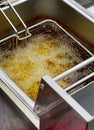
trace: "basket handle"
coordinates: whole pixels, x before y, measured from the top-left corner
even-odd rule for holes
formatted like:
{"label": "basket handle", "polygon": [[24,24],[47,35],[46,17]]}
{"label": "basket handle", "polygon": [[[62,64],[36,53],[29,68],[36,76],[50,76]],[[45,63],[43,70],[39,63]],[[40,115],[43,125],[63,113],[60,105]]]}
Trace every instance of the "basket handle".
{"label": "basket handle", "polygon": [[7,0],[5,1],[1,3],[0,2],[0,6],[1,6],[5,5],[6,3],[7,1],[7,3],[15,14],[18,18],[23,26],[25,30],[25,34],[27,34],[23,37],[21,37],[20,38],[19,33],[14,25],[5,13],[2,8],[2,7],[0,7],[0,10],[8,22],[11,26],[15,32],[14,36],[16,36],[19,40],[23,40],[29,38],[31,36],[31,32],[30,34],[29,30],[26,25],[22,19],[13,6],[9,0]]}

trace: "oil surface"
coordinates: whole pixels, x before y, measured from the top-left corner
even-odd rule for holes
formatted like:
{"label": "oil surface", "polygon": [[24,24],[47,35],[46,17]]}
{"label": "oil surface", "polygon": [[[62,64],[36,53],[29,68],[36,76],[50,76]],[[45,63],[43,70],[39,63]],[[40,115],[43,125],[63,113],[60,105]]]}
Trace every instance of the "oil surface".
{"label": "oil surface", "polygon": [[[10,56],[7,57],[3,55],[1,57],[2,59],[0,65],[15,83],[29,96],[34,100],[35,100],[38,90],[40,81],[42,76],[47,75],[51,76],[52,77],[56,76],[61,73],[70,68],[81,61],[76,52],[67,44],[63,41],[56,38],[56,39],[49,35],[42,35],[44,34],[33,37],[28,43],[27,43],[25,47],[19,46],[14,50],[12,50]],[[60,81],[59,84],[63,87],[70,83],[72,79],[71,77],[67,77],[69,78],[65,78]]]}

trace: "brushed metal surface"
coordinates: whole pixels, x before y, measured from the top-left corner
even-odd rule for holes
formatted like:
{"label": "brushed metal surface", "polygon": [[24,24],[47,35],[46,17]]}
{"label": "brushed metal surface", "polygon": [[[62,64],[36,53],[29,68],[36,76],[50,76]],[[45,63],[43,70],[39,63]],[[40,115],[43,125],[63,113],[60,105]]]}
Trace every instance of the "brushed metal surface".
{"label": "brushed metal surface", "polygon": [[[61,122],[62,126],[62,130],[65,130],[65,129],[69,130],[73,130],[80,126],[84,126],[84,129],[82,130],[86,130],[87,123],[87,119],[89,122],[92,118],[80,105],[76,103],[74,99],[69,95],[52,79],[48,76],[47,75],[42,78],[40,86],[38,95],[34,109],[34,110],[38,115],[40,118],[40,126],[41,130],[44,130],[50,127],[55,124],[59,124]],[[59,127],[58,126],[58,130],[61,130]]]}
{"label": "brushed metal surface", "polygon": [[86,85],[88,86],[74,94],[73,97],[80,105],[81,103],[81,107],[82,105],[84,109],[85,108],[93,117],[94,115],[94,102],[93,104],[94,100],[94,81],[88,85]]}
{"label": "brushed metal surface", "polygon": [[[21,17],[28,27],[35,24],[36,23],[40,22],[41,20],[49,18],[54,19],[65,25],[66,28],[67,26],[70,32],[71,32],[73,36],[83,43],[84,47],[85,46],[94,53],[94,35],[93,37],[94,31],[94,23],[89,19],[88,19],[74,9],[63,1],[61,0],[37,0],[29,0],[15,5],[15,8]],[[8,23],[2,15],[0,11],[0,14],[0,34],[0,39],[1,39],[13,33],[13,31]],[[13,15],[13,12],[7,7],[8,8],[4,8],[4,9],[6,13],[12,21],[19,31],[20,30],[22,29],[22,26],[20,26],[20,22],[19,21],[15,15]]]}
{"label": "brushed metal surface", "polygon": [[22,112],[20,111],[19,110],[15,105],[16,104],[13,104],[6,94],[0,89],[0,130],[37,130],[28,119],[24,116]]}

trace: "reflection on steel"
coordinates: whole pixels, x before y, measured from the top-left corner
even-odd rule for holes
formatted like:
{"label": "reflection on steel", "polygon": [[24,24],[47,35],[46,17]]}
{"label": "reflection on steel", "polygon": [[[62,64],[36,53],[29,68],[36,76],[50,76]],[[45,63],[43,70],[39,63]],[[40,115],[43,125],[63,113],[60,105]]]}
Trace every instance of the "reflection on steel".
{"label": "reflection on steel", "polygon": [[0,10],[4,16],[11,26],[15,32],[14,37],[16,37],[20,40],[23,40],[28,38],[32,35],[31,34],[28,29],[26,25],[22,19],[13,6],[9,0],[7,0],[5,1],[1,3],[0,2],[0,6],[3,6],[1,5],[5,4],[6,1],[10,7],[16,15],[18,19],[19,19],[25,30],[24,29],[25,33],[25,36],[21,37],[18,35],[19,33],[16,28],[8,17],[4,12],[2,8],[3,7],[0,7]]}
{"label": "reflection on steel", "polygon": [[72,68],[59,75],[52,79],[55,81],[61,80],[60,79],[65,77],[74,72],[77,71],[77,70],[82,68],[93,62],[94,62],[94,56],[93,56],[88,59],[84,61]]}
{"label": "reflection on steel", "polygon": [[40,125],[39,127],[40,122],[39,124],[39,118],[33,111],[34,103],[21,89],[17,87],[17,85],[5,74],[7,73],[3,73],[5,72],[0,68],[0,89],[2,89],[9,97],[17,106],[28,118],[39,130]]}
{"label": "reflection on steel", "polygon": [[[39,92],[37,97],[34,109],[34,111],[40,118],[40,129],[43,130],[50,128],[51,126],[55,125],[55,129],[58,125],[58,130],[61,130],[59,127],[60,123],[62,126],[62,130],[65,129],[66,127],[68,130],[72,130],[80,126],[84,128],[83,130],[86,130],[86,126],[87,126],[86,120],[91,120],[91,117],[89,113],[84,110],[81,106],[74,101],[71,96],[70,96],[48,76],[44,76],[41,81]],[[44,84],[44,89],[41,88],[41,84]],[[68,126],[67,124],[68,122]]]}

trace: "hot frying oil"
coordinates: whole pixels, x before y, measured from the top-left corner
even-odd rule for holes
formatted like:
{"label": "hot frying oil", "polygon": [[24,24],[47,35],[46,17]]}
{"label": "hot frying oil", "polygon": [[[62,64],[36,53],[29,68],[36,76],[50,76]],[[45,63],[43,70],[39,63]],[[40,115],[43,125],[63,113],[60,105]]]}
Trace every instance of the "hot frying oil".
{"label": "hot frying oil", "polygon": [[[37,94],[39,86],[40,81],[42,76],[46,75],[50,75],[52,77],[56,76],[61,73],[70,68],[76,64],[77,64],[77,61],[80,62],[78,57],[76,53],[66,44],[62,41],[56,38],[56,39],[51,36],[47,35],[39,35],[32,38],[31,38],[30,42],[28,42],[24,48],[20,46],[19,46],[14,50],[11,51],[11,55],[8,57],[4,57],[4,55],[2,55],[2,59],[0,65],[6,72],[15,83],[29,96],[30,96],[34,101]],[[71,82],[71,78],[66,78],[60,81],[60,83],[61,86],[67,86],[65,85]]]}

